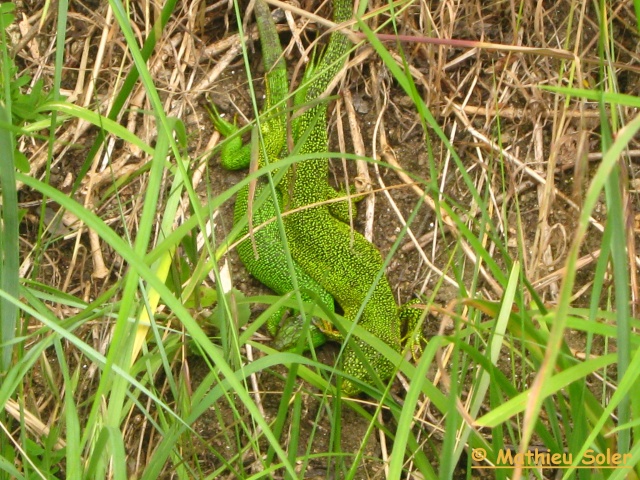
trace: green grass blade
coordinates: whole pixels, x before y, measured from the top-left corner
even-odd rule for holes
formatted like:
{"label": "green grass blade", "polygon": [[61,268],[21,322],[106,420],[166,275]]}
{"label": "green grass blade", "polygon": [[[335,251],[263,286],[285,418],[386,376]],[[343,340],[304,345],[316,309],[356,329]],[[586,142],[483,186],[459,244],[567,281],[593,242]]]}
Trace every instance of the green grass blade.
{"label": "green grass blade", "polygon": [[154,149],[144,142],[127,128],[112,120],[96,112],[80,106],[63,101],[50,101],[39,107],[37,111],[42,112],[52,111],[64,113],[72,117],[79,118],[88,122],[106,131],[132,145],[136,146],[149,155],[153,155]]}
{"label": "green grass blade", "polygon": [[[9,295],[17,298],[19,286],[18,281],[19,258],[18,241],[18,209],[14,159],[13,155],[14,147],[12,135],[6,130],[0,128],[0,186],[2,203],[0,207],[0,288]],[[0,375],[4,377],[11,364],[14,338],[16,334],[17,310],[13,304],[0,298]],[[10,123],[10,113],[0,104],[0,124]],[[6,55],[6,47],[2,48]],[[3,30],[0,34],[4,34]]]}

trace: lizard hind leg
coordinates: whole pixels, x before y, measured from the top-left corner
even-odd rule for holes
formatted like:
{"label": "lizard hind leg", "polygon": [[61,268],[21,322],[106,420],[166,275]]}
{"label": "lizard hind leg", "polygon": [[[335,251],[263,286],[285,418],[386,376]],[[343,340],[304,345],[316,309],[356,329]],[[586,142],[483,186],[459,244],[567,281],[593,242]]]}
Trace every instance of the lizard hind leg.
{"label": "lizard hind leg", "polygon": [[366,194],[361,194],[357,193],[354,185],[350,186],[350,191],[348,195],[343,190],[337,191],[327,183],[325,195],[327,199],[337,199],[342,198],[345,200],[329,203],[329,211],[333,217],[344,223],[351,225],[351,219],[357,215],[357,203],[361,201]]}
{"label": "lizard hind leg", "polygon": [[220,162],[223,168],[227,170],[238,170],[249,167],[251,158],[251,148],[250,144],[243,144],[241,136],[235,134],[240,130],[235,123],[231,123],[222,117],[213,103],[206,106],[215,129],[224,137],[228,139],[222,145],[220,156]]}
{"label": "lizard hind leg", "polygon": [[[286,351],[293,350],[297,345],[299,338],[305,334],[305,322],[307,326],[313,348],[317,348],[327,342],[327,336],[316,326],[316,322],[320,320],[312,316],[306,323],[301,314],[297,314],[288,310],[285,312],[278,312],[278,316],[274,315],[268,322],[269,330],[274,338],[273,347],[280,351]],[[284,315],[289,312],[289,316]]]}
{"label": "lizard hind leg", "polygon": [[422,332],[422,328],[425,309],[420,299],[414,299],[399,307],[398,315],[403,326],[405,334],[402,340],[411,351],[413,357],[416,362],[422,353],[422,344],[425,340]]}

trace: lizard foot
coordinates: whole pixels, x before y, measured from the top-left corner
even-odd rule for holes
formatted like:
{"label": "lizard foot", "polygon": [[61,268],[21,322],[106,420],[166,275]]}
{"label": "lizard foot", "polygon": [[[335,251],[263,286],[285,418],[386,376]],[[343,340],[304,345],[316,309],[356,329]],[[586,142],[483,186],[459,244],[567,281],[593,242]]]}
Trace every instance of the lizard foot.
{"label": "lizard foot", "polygon": [[323,319],[316,319],[314,324],[318,330],[324,334],[327,339],[337,342],[342,342],[343,338],[342,334],[336,329],[335,329],[334,325],[327,321]]}
{"label": "lizard foot", "polygon": [[[275,314],[268,320],[267,325],[270,332],[274,338],[274,348],[280,351],[287,351],[295,348],[301,335],[304,335],[305,322],[301,314],[287,316],[288,310],[284,309],[286,311],[280,311]],[[327,342],[327,337],[322,330],[315,325],[319,321],[312,316],[311,323],[307,327],[310,335],[313,348],[317,348]]]}

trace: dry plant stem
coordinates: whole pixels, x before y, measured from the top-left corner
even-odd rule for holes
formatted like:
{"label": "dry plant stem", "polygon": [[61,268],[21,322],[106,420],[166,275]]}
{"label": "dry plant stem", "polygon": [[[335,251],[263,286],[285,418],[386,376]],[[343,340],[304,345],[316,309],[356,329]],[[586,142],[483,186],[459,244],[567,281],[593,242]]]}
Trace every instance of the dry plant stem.
{"label": "dry plant stem", "polygon": [[[525,191],[532,188],[537,185],[537,182],[532,180],[525,180],[518,183],[518,185],[514,186],[513,191],[505,194],[499,194],[496,198],[497,205],[500,205],[509,198],[517,194],[521,194]],[[565,172],[569,170],[578,168],[579,161],[575,162],[564,162],[557,167],[557,172]],[[597,162],[602,160],[603,156],[602,152],[594,152],[588,154],[586,157],[588,162]],[[636,158],[640,157],[640,150],[632,150],[627,152],[627,156],[630,158]],[[558,197],[562,198],[561,193]],[[582,156],[578,154],[577,157]]]}
{"label": "dry plant stem", "polygon": [[[378,431],[379,440],[381,451],[381,457],[384,467],[384,478],[389,478],[389,456],[387,444],[387,436],[382,428],[379,428]],[[377,419],[380,425],[384,425],[385,424],[382,410],[380,412],[379,410]]]}
{"label": "dry plant stem", "polygon": [[[93,229],[88,229],[91,251],[93,262],[93,270],[92,277],[99,279],[105,278],[108,275],[109,271],[106,267],[103,257],[101,248],[99,235]],[[71,266],[75,265],[77,245],[72,259]],[[69,275],[64,285],[68,285],[70,279]],[[79,241],[80,235],[79,233],[77,238]],[[74,271],[71,268],[69,272]]]}
{"label": "dry plant stem", "polygon": [[[142,110],[146,96],[146,89],[141,85],[140,85],[134,95],[131,96],[130,105],[130,112],[128,116],[127,129],[132,132],[136,132],[136,125],[138,121],[140,111]],[[125,162],[132,156],[138,157],[141,156],[142,152],[140,148],[131,144],[127,150],[130,155],[126,155]],[[96,182],[99,186],[100,182],[96,180]],[[102,175],[106,172],[103,170]]]}
{"label": "dry plant stem", "polygon": [[[545,190],[539,188],[538,192],[539,218],[536,231],[536,238],[539,242],[534,241],[529,258],[531,262],[527,265],[525,261],[525,273],[528,278],[537,278],[539,270],[544,266],[546,270],[554,263],[553,258],[553,254],[550,243],[551,237],[551,228],[548,222],[548,215],[551,210],[551,205],[553,202],[553,198],[545,195]],[[543,130],[539,115],[533,124],[534,165],[545,165],[544,160]],[[558,282],[551,282],[548,286],[552,299],[556,299],[560,288]],[[556,190],[555,186],[550,182],[546,183],[553,189],[552,191]],[[551,172],[555,171],[550,169]]]}
{"label": "dry plant stem", "polygon": [[[495,51],[511,53],[519,53],[542,56],[575,61],[577,66],[581,60],[578,56],[573,53],[563,49],[534,47],[530,47],[519,45],[508,45],[472,40],[466,40],[447,38],[438,38],[419,36],[400,35],[388,34],[377,34],[377,38],[382,41],[386,41],[414,43],[421,43],[462,48],[476,49],[488,51]],[[360,39],[364,38],[364,34],[357,34]],[[269,0],[270,3],[277,0]]]}
{"label": "dry plant stem", "polygon": [[[58,159],[53,162],[52,167],[56,164],[73,145],[91,126],[89,123],[78,120],[74,129],[70,128],[61,133],[62,127],[56,133],[56,141],[53,146],[52,156]],[[87,35],[83,51],[83,55],[80,62],[78,79],[74,90],[70,96],[69,101],[75,101],[79,96],[81,92],[86,91],[89,86],[85,84],[85,80],[89,51],[89,47],[95,27],[92,26]],[[47,144],[43,144],[31,157],[30,162],[30,175],[36,177],[41,169],[47,162],[49,152]],[[39,67],[38,72],[34,77],[34,81],[38,78],[42,72],[42,67]],[[17,188],[21,190],[22,184],[18,183]]]}
{"label": "dry plant stem", "polygon": [[[21,406],[14,399],[8,399],[5,405],[5,410],[14,418],[16,422],[20,422],[24,420],[26,427],[37,437],[48,436],[50,433],[50,427],[43,423],[35,414]],[[66,443],[63,438],[58,438],[53,449],[58,450],[66,448]]]}
{"label": "dry plant stem", "polygon": [[[215,225],[211,224],[219,214],[219,210],[215,210],[207,219],[204,232],[199,232],[196,241],[196,250],[200,252],[204,245],[205,239],[209,239],[213,231]],[[207,161],[201,161],[195,170],[191,180],[194,190],[199,185],[208,169],[208,165]],[[221,136],[219,132],[215,131],[214,132],[205,148],[205,152],[211,152],[220,139]],[[183,215],[189,204],[188,195],[185,193],[181,207],[180,208]],[[209,273],[209,278],[215,282],[215,277],[213,274],[213,269]],[[208,154],[205,158],[205,159],[209,158]]]}
{"label": "dry plant stem", "polygon": [[[130,431],[134,429],[139,432],[137,445],[136,466],[142,464],[140,456],[142,455],[144,445],[148,442],[152,443],[155,434],[153,429],[150,433],[151,438],[147,437],[146,432],[150,425],[149,419],[145,416],[142,416],[143,420],[137,423],[134,415],[139,411],[131,407],[127,413],[127,416],[123,424],[125,431]],[[153,407],[151,399],[147,397],[146,407],[152,409]],[[162,386],[162,393],[165,394],[167,390],[166,379]],[[183,379],[188,378],[183,376]]]}
{"label": "dry plant stem", "polygon": [[[438,368],[433,384],[436,386],[441,378],[445,391],[450,391],[451,381],[450,377],[447,372],[450,358],[454,351],[454,344],[449,344],[444,349],[440,348],[436,354],[436,360]],[[470,415],[468,410],[474,397],[473,392],[473,384],[472,388],[466,396],[466,400],[463,404],[459,397],[456,400],[456,407],[463,418],[468,427],[476,429],[474,425],[475,421]],[[469,307],[465,306],[463,312],[459,315],[454,313],[456,304],[459,300],[453,299],[442,312],[448,314],[451,318],[455,316],[463,318],[466,316]],[[438,336],[443,336],[447,327],[447,322],[443,320],[440,325]]]}
{"label": "dry plant stem", "polygon": [[[255,402],[258,409],[262,416],[266,417],[262,399],[260,387],[258,381],[257,375],[255,372],[250,375],[250,380],[254,395]],[[253,348],[248,342],[245,346],[247,361],[249,364],[254,361]]]}
{"label": "dry plant stem", "polygon": [[[555,282],[561,281],[566,275],[567,271],[566,266],[558,269],[546,276],[539,279],[532,283],[537,290],[544,288]],[[591,264],[597,260],[601,253],[602,250],[598,249],[580,258],[576,262],[575,270],[579,270]]]}
{"label": "dry plant stem", "polygon": [[[67,101],[74,103],[81,97],[82,93],[85,89],[86,75],[88,71],[88,63],[91,50],[90,46],[91,46],[92,35],[90,34],[86,37],[79,68],[78,78],[74,89]],[[96,27],[92,27],[92,32]]]}
{"label": "dry plant stem", "polygon": [[[387,142],[383,127],[380,131],[381,139],[381,156],[386,162],[395,167],[395,171],[402,181],[411,186],[414,191],[424,199],[425,204],[431,208],[434,212],[438,210],[442,219],[449,230],[459,242],[464,252],[474,265],[478,262],[477,257],[470,246],[461,237],[454,222],[443,209],[438,209],[432,199],[426,195],[422,189],[416,185],[400,166],[392,149]],[[448,283],[457,288],[460,288],[455,280],[446,275],[431,262],[426,256],[413,232],[409,229],[408,234],[423,259],[432,270],[445,279]],[[479,270],[481,274],[491,287],[497,296],[502,296],[502,289],[498,283],[488,274],[483,266],[479,264]],[[377,169],[378,181],[384,187],[384,183]],[[396,209],[396,213],[402,218],[400,212]],[[401,223],[405,225],[404,218]],[[377,86],[377,81],[373,83]],[[391,206],[394,207],[393,201]]]}
{"label": "dry plant stem", "polygon": [[305,65],[309,63],[309,58],[306,52],[300,36],[300,32],[302,31],[304,27],[298,28],[291,12],[285,9],[285,16],[290,31],[292,35],[292,40],[287,48],[284,49],[284,54],[288,55],[292,49],[292,45],[295,44],[301,56],[301,60]]}
{"label": "dry plant stem", "polygon": [[[344,131],[342,123],[341,105],[341,101],[336,101],[335,105],[336,127],[338,135],[339,151],[344,152],[346,151],[346,147],[344,137]],[[344,173],[344,184],[345,192],[348,196],[350,192],[350,182],[346,159],[341,156],[342,169]],[[353,204],[349,200],[348,205],[349,223],[351,233],[355,230],[353,219],[354,220],[355,213],[352,208]],[[371,242],[371,238],[364,235],[367,240]]]}
{"label": "dry plant stem", "polygon": [[[458,104],[453,104],[458,118],[464,119],[465,128],[473,136],[491,149],[511,162],[520,169],[524,171],[532,180],[525,182],[520,182],[516,188],[515,193],[520,193],[532,187],[536,184],[540,184],[546,182],[545,178],[529,167],[515,156],[505,150],[472,127],[470,121],[462,113],[466,109]],[[560,198],[572,208],[578,212],[581,208],[572,200],[560,191],[556,189],[553,194]],[[589,218],[590,223],[600,232],[604,231],[603,225],[591,216]],[[429,242],[433,236],[433,233],[429,233],[420,237],[419,242],[421,246]],[[597,152],[588,154],[589,161],[597,161],[602,159],[602,153]],[[501,194],[495,198],[498,205],[502,204],[505,200],[505,196]],[[631,150],[629,153],[631,157],[640,157],[640,150]],[[412,244],[408,244],[402,247],[403,251],[408,251],[416,247]],[[574,164],[568,164],[560,167],[560,170],[565,170],[573,168]],[[640,260],[636,257],[635,261],[637,266],[640,266]]]}
{"label": "dry plant stem", "polygon": [[[32,59],[28,58],[24,55],[21,56],[27,64],[34,64],[31,72],[33,76],[31,86],[33,86],[40,78],[49,76],[49,72],[47,70],[48,66],[47,62],[55,52],[56,44],[56,38],[52,36],[46,47],[44,55],[40,55],[40,48],[36,45],[37,41],[33,42],[30,42],[30,49],[34,55],[40,56]],[[29,24],[29,19],[25,23]],[[45,44],[42,45],[44,48]]]}
{"label": "dry plant stem", "polygon": [[620,180],[623,197],[622,202],[623,208],[623,212],[626,217],[626,239],[629,262],[629,267],[631,298],[631,313],[634,318],[637,318],[636,314],[638,305],[638,281],[637,270],[634,266],[634,252],[636,252],[635,232],[633,227],[634,223],[634,214],[628,187],[629,183],[628,170],[625,164],[621,162],[622,167],[621,169],[623,173]]}
{"label": "dry plant stem", "polygon": [[[354,154],[361,157],[365,157],[366,153],[354,106],[353,105],[353,99],[349,90],[345,88],[342,92],[346,109],[353,146]],[[355,181],[356,189],[357,193],[365,194],[371,191],[371,181],[367,162],[363,160],[356,160],[357,175]],[[375,197],[372,195],[366,195],[365,200],[365,226],[363,234],[368,241],[373,242],[373,226],[375,210]],[[340,146],[342,152],[346,150],[343,140]],[[346,192],[350,191],[348,181],[345,186]],[[346,160],[342,159],[344,168],[346,173]],[[339,128],[341,128],[340,115],[338,115],[338,122]],[[351,201],[348,206],[351,208]]]}
{"label": "dry plant stem", "polygon": [[[243,44],[238,33],[229,35],[213,44],[208,46],[201,52],[198,52],[198,57],[188,59],[187,65],[194,67],[199,63],[216,56],[228,50]],[[244,41],[255,41],[260,37],[256,27],[252,27],[249,33],[245,32]],[[284,25],[276,25],[277,32],[289,32],[289,27]]]}
{"label": "dry plant stem", "polygon": [[[436,356],[436,360],[438,367],[433,378],[432,383],[437,388],[441,381],[444,383],[446,392],[450,390],[450,378],[447,373],[447,368],[451,356],[454,351],[453,343],[437,350]],[[445,308],[435,305],[431,305],[429,309],[433,315],[442,315],[437,335],[442,336],[446,336],[446,330],[451,328],[450,323],[453,323],[452,317],[459,315],[454,313],[454,309],[456,300],[452,300]],[[418,408],[413,417],[417,419],[429,414],[430,399],[426,397],[420,403]],[[440,424],[445,421],[443,418],[438,421],[433,421],[433,427],[436,427],[436,423]],[[468,309],[469,308],[465,306],[460,316],[465,316]],[[439,430],[444,433],[444,428]]]}
{"label": "dry plant stem", "polygon": [[[529,278],[537,278],[542,264],[549,265],[553,264],[552,253],[550,242],[551,238],[548,220],[551,212],[551,207],[555,201],[557,189],[555,185],[555,178],[553,174],[556,170],[559,149],[553,147],[559,144],[568,125],[568,119],[567,115],[569,109],[568,99],[564,99],[563,108],[553,108],[553,112],[561,111],[559,120],[555,121],[555,113],[553,123],[555,127],[552,132],[551,146],[548,161],[544,163],[544,153],[542,133],[542,128],[539,115],[534,124],[534,160],[536,165],[546,166],[545,183],[538,188],[539,208],[538,225],[531,250],[530,258],[532,262],[526,272]],[[578,84],[582,84],[583,79],[579,60],[579,49],[582,42],[576,41],[572,55],[577,59],[569,67],[572,74],[574,67],[577,74]],[[583,27],[584,10],[585,4],[583,3],[578,27],[577,38],[582,38],[581,32]],[[553,298],[557,297],[560,287],[556,282],[550,285],[550,292]],[[554,105],[560,107],[561,99],[558,95],[554,95]],[[584,111],[584,101],[580,101],[579,106],[580,112]],[[542,33],[539,38],[544,39]]]}
{"label": "dry plant stem", "polygon": [[[178,102],[175,98],[183,91],[191,91],[192,86],[194,79],[195,71],[192,71],[189,78],[185,78],[186,63],[186,59],[190,57],[193,47],[190,35],[184,34],[183,39],[177,52],[174,56],[176,60],[176,67],[172,72],[169,82],[168,92],[170,92],[165,103],[165,111],[169,111],[168,117],[182,118],[186,105],[193,100],[184,95]],[[160,66],[162,62],[162,57],[158,56],[158,65]],[[175,107],[171,108],[174,103]]]}
{"label": "dry plant stem", "polygon": [[[530,47],[519,45],[508,45],[486,42],[448,38],[436,38],[417,35],[413,36],[409,35],[381,34],[377,33],[377,38],[382,41],[432,44],[460,48],[479,49],[489,51],[508,52],[543,56],[574,61],[579,70],[580,59],[576,54],[563,49],[550,48]],[[265,0],[270,4],[314,21],[318,24],[328,27],[332,30],[339,30],[357,44],[361,40],[366,40],[366,36],[359,32],[354,32],[348,28],[357,23],[355,19],[340,25],[297,7],[290,5],[279,0]],[[388,10],[388,5],[384,7],[368,12],[361,20],[374,18],[384,11]],[[393,8],[400,8],[406,5],[405,1],[393,2]],[[599,59],[588,59],[593,63],[598,64]],[[578,80],[582,81],[582,75],[578,69]],[[630,68],[627,64],[624,68]]]}
{"label": "dry plant stem", "polygon": [[[435,356],[438,368],[433,382],[435,386],[442,383],[446,392],[450,391],[451,380],[447,372],[450,358],[453,352],[454,345],[449,343],[446,347],[438,349],[438,351]],[[445,335],[447,321],[441,321],[437,336],[441,336]],[[451,300],[444,311],[454,312],[456,300]],[[462,315],[465,315],[467,306],[465,310]],[[456,314],[451,314],[452,318]]]}
{"label": "dry plant stem", "polygon": [[[99,77],[100,71],[104,57],[108,38],[114,34],[115,27],[113,23],[113,11],[109,5],[105,21],[105,28],[103,29],[98,51],[96,55],[96,60],[84,99],[83,106],[88,106],[93,98],[93,91],[95,82]],[[109,270],[106,268],[101,249],[99,236],[93,230],[88,229],[93,267],[92,277],[99,279],[105,278],[108,274]],[[92,175],[96,172],[100,155],[96,155],[94,162],[87,176],[89,180],[86,188],[84,206],[90,210],[93,210],[91,200],[93,196],[92,179]],[[77,252],[80,241],[81,233],[82,229],[80,227],[76,239],[76,243],[70,265],[65,285],[68,285],[72,273],[75,269],[75,265],[77,258]],[[107,110],[112,106],[113,94],[108,104]],[[79,125],[87,122],[80,121]]]}
{"label": "dry plant stem", "polygon": [[238,41],[238,43],[232,44],[229,49],[221,59],[217,61],[215,67],[194,87],[192,92],[196,95],[195,99],[199,98],[204,92],[208,92],[215,81],[242,50],[242,43]]}
{"label": "dry plant stem", "polygon": [[18,52],[27,45],[30,54],[34,63],[38,63],[41,59],[39,47],[37,41],[31,41],[38,32],[38,28],[35,26],[30,24],[29,20],[23,16],[23,20],[18,21],[19,30],[22,37],[21,45],[19,50],[15,50]]}
{"label": "dry plant stem", "polygon": [[329,30],[325,33],[331,33],[332,31],[339,30],[350,39],[353,43],[357,43],[360,38],[349,27],[357,23],[357,20],[352,20],[343,24],[339,25],[334,22],[295,6],[276,0],[266,0],[267,3],[273,6],[280,8],[284,11],[298,14],[300,17],[308,19],[318,24],[327,27]]}
{"label": "dry plant stem", "polygon": [[[18,273],[19,273],[19,278],[25,278],[31,270],[33,263],[33,259],[34,247],[33,243],[27,241],[21,237],[20,238],[21,243],[27,244],[26,252],[28,252],[25,256],[20,265]],[[44,256],[48,259],[48,254],[44,251]],[[39,219],[34,220],[39,222]]]}
{"label": "dry plant stem", "polygon": [[[500,155],[522,170],[532,179],[537,183],[544,184],[547,180],[523,162],[472,127],[470,122],[466,117],[460,108],[456,108],[454,111],[458,117],[465,125],[465,127],[470,134]],[[580,211],[580,207],[565,195],[554,187],[553,194],[564,201],[567,205],[578,212]],[[590,224],[600,232],[604,231],[603,225],[592,217],[589,217]],[[634,262],[636,266],[640,267],[640,257],[634,254]]]}
{"label": "dry plant stem", "polygon": [[101,69],[103,68],[103,62],[108,39],[113,37],[118,30],[117,26],[113,22],[113,10],[109,4],[107,11],[98,49],[96,54],[94,66],[90,80],[85,87],[85,93],[82,105],[85,107],[89,106],[94,99],[94,91],[95,85],[100,76]]}
{"label": "dry plant stem", "polygon": [[[23,17],[23,19],[20,23],[20,27],[22,38],[10,51],[10,57],[14,57],[19,56],[24,59],[24,55],[19,54],[28,45],[35,60],[36,58],[33,49],[37,48],[37,42],[31,42],[36,36],[42,32],[55,17],[54,15],[48,15],[42,22],[38,22],[42,15],[42,8],[35,13],[35,14],[30,17]],[[26,31],[22,30],[27,26],[29,27]]]}
{"label": "dry plant stem", "polygon": [[[493,116],[497,116],[511,120],[517,120],[529,118],[531,113],[527,108],[520,108],[508,106],[497,108],[493,108],[481,106],[477,106],[465,105],[464,107],[460,107],[465,114],[485,116],[489,117]],[[600,118],[600,113],[595,110],[590,111],[570,111],[565,115],[570,118]],[[541,114],[546,118],[553,114],[546,108]]]}
{"label": "dry plant stem", "polygon": [[[536,165],[544,166],[547,170],[544,174],[545,181],[538,186],[538,221],[534,239],[531,246],[530,261],[526,274],[533,279],[537,278],[539,270],[546,261],[551,262],[548,249],[550,240],[548,219],[551,212],[551,207],[555,200],[555,194],[558,190],[555,186],[555,176],[551,173],[555,172],[557,161],[557,148],[550,148],[550,153],[546,163],[543,162],[544,158],[542,142],[542,128],[539,122],[534,122],[534,161]],[[551,144],[556,146],[566,127],[566,118],[562,115],[559,122],[552,122],[557,128],[553,129]],[[552,291],[559,292],[559,285],[552,286]],[[557,105],[557,95],[555,99]]]}
{"label": "dry plant stem", "polygon": [[[376,146],[378,142],[377,138],[379,137],[380,149],[380,155],[384,161],[395,167],[395,172],[405,184],[410,185],[418,195],[422,197],[429,206],[435,211],[435,203],[431,198],[427,197],[423,190],[418,187],[404,171],[397,161],[394,153],[387,141],[386,132],[384,126],[383,116],[387,107],[386,96],[384,102],[381,101],[382,96],[379,91],[379,83],[377,70],[373,64],[371,67],[372,89],[372,95],[376,102],[376,108],[379,113],[374,130],[373,143],[373,158],[378,158]],[[443,272],[433,264],[419,245],[415,236],[409,227],[407,233],[412,241],[415,245],[421,257],[428,267],[438,275],[443,277],[445,281],[456,288],[460,288],[457,282]],[[389,194],[380,174],[377,163],[374,166],[377,176],[378,183],[381,185],[389,202],[397,216],[403,226],[405,226],[406,222],[402,214]],[[443,211],[443,219],[447,213]],[[452,223],[451,219],[447,217]]]}
{"label": "dry plant stem", "polygon": [[[443,191],[444,193],[448,173],[451,156],[451,152],[447,149],[445,152],[444,164],[439,173],[441,177],[441,182],[437,193],[439,201],[441,202],[443,198]],[[457,123],[453,122],[450,134],[449,141],[450,144],[454,144],[453,140],[455,137],[457,130]],[[434,238],[438,239],[438,232],[439,226],[438,222],[434,222],[433,232]],[[437,242],[433,242],[432,247],[432,258],[435,258],[437,247]],[[473,202],[470,207],[472,211],[476,207]]]}

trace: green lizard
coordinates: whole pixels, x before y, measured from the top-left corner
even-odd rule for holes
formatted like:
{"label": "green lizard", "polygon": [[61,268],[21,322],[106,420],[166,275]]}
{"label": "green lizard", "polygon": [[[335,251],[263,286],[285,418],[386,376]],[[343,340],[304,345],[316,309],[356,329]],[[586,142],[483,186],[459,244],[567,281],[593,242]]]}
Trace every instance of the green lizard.
{"label": "green lizard", "polygon": [[[347,318],[355,319],[357,312],[382,265],[382,259],[378,251],[360,235],[351,231],[345,222],[348,218],[346,202],[310,208],[292,216],[285,221],[288,237],[291,230],[296,245],[292,249],[299,278],[306,279],[299,266],[333,294],[339,296]],[[308,67],[303,84],[317,71],[321,72],[296,96],[295,105],[315,104],[293,122],[294,141],[302,143],[301,153],[324,152],[328,151],[326,127],[326,103],[317,101],[341,66],[340,58],[346,55],[348,41],[342,34],[334,33],[319,64]],[[256,232],[256,243],[260,257],[256,259],[248,239],[239,248],[241,259],[258,279],[280,294],[293,289],[284,261],[284,250],[273,249],[281,245],[276,224],[270,224],[273,228],[269,233]],[[361,324],[395,349],[400,350],[400,323],[407,315],[398,312],[387,279],[382,276],[364,310]],[[326,182],[328,166],[326,160],[314,161],[299,165],[294,181],[289,171],[289,179],[278,187],[278,191],[294,206],[303,206],[341,196]],[[264,5],[262,12],[256,9],[264,52],[270,54],[270,59],[265,57],[265,68],[267,72],[267,98],[265,110],[282,108],[280,100],[286,96],[286,68],[278,65],[281,49],[268,10]],[[284,147],[286,117],[280,109],[263,124],[262,132],[266,138],[266,156],[261,153],[258,160],[260,165],[286,154]],[[250,149],[238,139],[231,145],[227,144],[222,156],[224,168],[241,168],[250,164]],[[359,342],[360,347],[380,376],[385,379],[391,375],[392,366],[367,344]],[[369,380],[365,369],[352,349],[347,349],[345,365],[346,371],[365,381]],[[345,0],[334,0],[334,18],[341,23],[351,17],[351,4]],[[259,223],[274,216],[276,205],[271,201],[262,206],[254,215],[254,222]],[[248,204],[248,188],[238,197],[234,222],[243,216]],[[296,318],[286,324],[284,338],[291,335],[294,342],[299,334],[300,318]],[[235,131],[236,127],[222,120],[216,114],[213,119],[218,129],[227,136]],[[358,388],[347,381],[345,388],[346,393],[356,393]],[[279,317],[268,325],[273,333],[279,324]],[[314,286],[311,279],[312,290],[322,293],[322,288]],[[318,252],[314,252],[314,241],[319,241]],[[265,187],[265,183],[258,183],[259,191]],[[317,224],[323,226],[317,231],[312,231]],[[329,267],[330,275],[325,275],[324,268]],[[324,304],[332,308],[331,302],[327,299]],[[290,186],[294,196],[288,195]],[[282,206],[280,196],[276,201]]]}
{"label": "green lizard", "polygon": [[[285,152],[286,126],[285,101],[289,90],[286,67],[275,25],[268,7],[264,0],[257,0],[255,4],[255,15],[259,30],[266,76],[266,98],[263,110],[270,116],[260,124],[265,149],[260,148],[258,162],[261,167],[271,159],[277,159]],[[237,247],[239,257],[249,272],[262,283],[281,295],[292,291],[294,287],[286,260],[286,254],[277,224],[273,222],[253,233],[256,249],[254,253],[251,239],[244,240]],[[295,346],[300,335],[303,322],[298,316],[280,326],[286,309],[282,308],[267,320],[267,329],[275,337],[274,346],[283,351]],[[224,143],[221,154],[221,163],[224,168],[234,170],[248,167],[251,159],[250,144],[242,145],[241,137],[237,136]],[[299,287],[315,293],[325,307],[333,311],[334,301],[330,294],[324,289],[294,262],[293,266]],[[281,203],[280,193],[276,190],[277,200],[269,198],[253,212],[252,225],[259,225],[276,216],[276,202]],[[234,224],[248,213],[250,191],[248,186],[238,193],[234,213]],[[227,137],[238,131],[237,127],[221,118],[213,106],[210,114],[215,127],[223,136]],[[318,346],[326,342],[326,336],[312,323],[310,330],[313,345]],[[255,199],[269,185],[261,178],[256,184]],[[239,235],[246,236],[249,230],[246,226]],[[310,297],[302,292],[302,300],[311,301]]]}
{"label": "green lizard", "polygon": [[[379,273],[384,263],[379,251],[359,233],[351,230],[348,225],[335,217],[324,202],[327,198],[328,159],[314,158],[299,163],[289,170],[278,188],[283,195],[284,205],[292,210],[301,209],[284,217],[286,234],[293,258],[302,268],[333,296],[343,309],[345,318],[355,320],[373,284],[373,289],[359,319],[358,324],[399,352],[401,348],[401,324],[405,322],[412,328],[421,315],[421,310],[408,304],[400,310],[397,306],[387,278]],[[298,118],[294,127],[294,140],[302,139],[297,151],[301,154],[323,153],[328,151],[326,112],[326,102],[314,102],[323,94],[330,82],[344,64],[349,45],[348,39],[341,33],[333,32],[325,53],[316,68],[319,72],[306,89],[306,103],[312,105]],[[388,380],[395,367],[374,348],[363,340],[357,340],[357,345],[381,380]],[[371,382],[370,375],[354,349],[346,347],[344,364],[345,372],[364,382]],[[334,0],[334,22],[341,23],[351,19],[352,5],[349,0]],[[361,388],[347,380],[342,386],[346,394],[356,394]]]}

